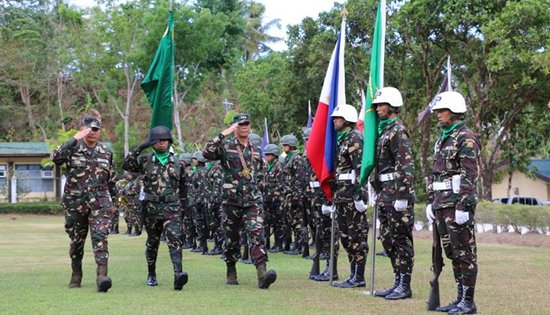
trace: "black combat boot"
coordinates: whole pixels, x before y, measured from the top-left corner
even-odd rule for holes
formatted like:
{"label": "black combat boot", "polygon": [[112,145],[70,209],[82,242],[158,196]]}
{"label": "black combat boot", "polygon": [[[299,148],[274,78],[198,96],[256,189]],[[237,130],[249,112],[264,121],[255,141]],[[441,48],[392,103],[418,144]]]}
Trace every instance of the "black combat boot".
{"label": "black combat boot", "polygon": [[261,289],[268,289],[270,285],[276,281],[277,277],[276,271],[272,270],[266,271],[266,265],[265,263],[261,263],[256,266],[257,271],[258,287]]}
{"label": "black combat boot", "polygon": [[97,292],[106,292],[111,288],[112,284],[112,280],[107,275],[108,269],[107,265],[98,265],[97,268],[97,276],[96,278]]}
{"label": "black combat boot", "polygon": [[174,290],[178,290],[178,291],[182,290],[183,286],[188,282],[188,275],[187,273],[182,271],[182,267],[181,264],[175,264],[173,265],[174,269]]}
{"label": "black combat boot", "polygon": [[146,283],[147,286],[157,286],[158,284],[158,282],[156,276],[156,264],[151,264],[153,265],[148,265],[148,273]]}
{"label": "black combat boot", "polygon": [[119,227],[118,223],[116,224],[114,224],[112,228],[110,233],[113,234],[119,234]]}
{"label": "black combat boot", "polygon": [[141,226],[137,225],[134,228],[134,230],[132,234],[130,235],[133,236],[137,236],[141,235],[142,231]]}
{"label": "black combat boot", "polygon": [[227,262],[226,265],[227,269],[226,280],[226,284],[231,285],[237,285],[239,284],[237,278],[236,263],[234,262]]}
{"label": "black combat boot", "polygon": [[[330,281],[330,272],[331,268],[330,263],[330,259],[326,259],[326,269],[320,274],[314,277],[313,280],[318,281]],[[333,260],[333,267],[332,265],[333,275],[332,280],[338,280],[339,278],[337,270],[337,258],[336,256]]]}
{"label": "black combat boot", "polygon": [[196,247],[194,239],[192,236],[187,236],[187,237],[184,242],[182,246],[182,249],[189,249],[194,248]]}
{"label": "black combat boot", "polygon": [[123,234],[127,235],[131,235],[132,233],[132,227],[131,225],[127,225],[127,229],[125,233]]}
{"label": "black combat boot", "polygon": [[72,262],[71,266],[72,268],[72,273],[69,285],[69,288],[79,288],[81,287],[82,275],[82,266],[81,262]]}
{"label": "black combat boot", "polygon": [[461,281],[460,276],[455,276],[455,280],[457,284],[457,295],[456,299],[445,306],[440,306],[436,308],[436,311],[441,312],[448,312],[456,307],[457,304],[461,301],[463,293],[463,289]]}
{"label": "black combat boot", "polygon": [[391,293],[392,293],[395,288],[399,285],[400,280],[400,276],[399,272],[394,271],[394,274],[395,280],[392,286],[382,290],[375,290],[374,295],[374,296],[379,297],[385,297]]}
{"label": "black combat boot", "polygon": [[462,296],[461,300],[457,303],[455,308],[451,309],[447,314],[476,314],[477,308],[474,302],[474,293],[475,289],[474,287],[462,286]]}
{"label": "black combat boot", "polygon": [[395,300],[411,298],[412,297],[412,293],[410,285],[411,281],[411,276],[410,274],[406,274],[400,273],[400,278],[398,286],[391,293],[386,296],[385,295],[385,299],[390,300]]}
{"label": "black combat boot", "polygon": [[296,255],[301,254],[301,250],[300,245],[302,245],[297,243],[299,242],[294,242],[292,248],[292,249],[284,251],[284,254],[292,255]]}
{"label": "black combat boot", "polygon": [[364,278],[365,268],[365,260],[361,261],[363,262],[355,262],[355,272],[351,278],[337,285],[334,285],[340,288],[346,288],[365,287],[366,283]]}
{"label": "black combat boot", "polygon": [[241,258],[240,261],[242,263],[247,264],[251,264],[253,263],[250,257],[249,252],[249,248],[248,244],[245,244],[243,249],[243,253]]}

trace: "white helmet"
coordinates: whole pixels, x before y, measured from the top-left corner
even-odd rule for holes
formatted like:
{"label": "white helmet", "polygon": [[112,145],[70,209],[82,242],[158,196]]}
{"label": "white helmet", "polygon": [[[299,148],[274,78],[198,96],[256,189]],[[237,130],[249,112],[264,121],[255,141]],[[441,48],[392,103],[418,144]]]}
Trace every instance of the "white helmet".
{"label": "white helmet", "polygon": [[345,121],[353,123],[357,123],[358,118],[358,114],[356,109],[353,106],[346,104],[342,105],[338,105],[334,110],[331,115],[331,117],[340,117],[344,118]]}
{"label": "white helmet", "polygon": [[432,112],[438,109],[448,109],[452,112],[457,114],[462,113],[466,113],[467,109],[464,97],[460,93],[453,91],[447,91],[439,94],[435,97],[433,106],[431,109]]}
{"label": "white helmet", "polygon": [[393,87],[384,87],[382,88],[376,92],[375,97],[372,103],[374,104],[387,103],[391,106],[394,107],[400,107],[403,105],[403,101],[402,96],[399,90]]}

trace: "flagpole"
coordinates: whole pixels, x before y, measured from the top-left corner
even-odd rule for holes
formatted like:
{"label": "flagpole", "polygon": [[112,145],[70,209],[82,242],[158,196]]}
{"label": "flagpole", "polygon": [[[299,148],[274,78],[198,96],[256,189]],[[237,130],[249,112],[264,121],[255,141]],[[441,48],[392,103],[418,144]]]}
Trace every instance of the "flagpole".
{"label": "flagpole", "polygon": [[450,56],[449,54],[447,61],[447,91],[452,91],[451,76],[451,69]]}
{"label": "flagpole", "polygon": [[385,51],[386,21],[386,0],[381,0],[380,3],[380,10],[382,10],[381,18],[382,22],[381,38],[381,50],[380,50],[382,53],[380,59],[380,77],[379,88],[385,87],[384,86],[384,69],[385,55]]}
{"label": "flagpole", "polygon": [[172,7],[173,3],[173,0],[170,0],[169,5],[169,11],[172,12],[172,11],[173,5]]}

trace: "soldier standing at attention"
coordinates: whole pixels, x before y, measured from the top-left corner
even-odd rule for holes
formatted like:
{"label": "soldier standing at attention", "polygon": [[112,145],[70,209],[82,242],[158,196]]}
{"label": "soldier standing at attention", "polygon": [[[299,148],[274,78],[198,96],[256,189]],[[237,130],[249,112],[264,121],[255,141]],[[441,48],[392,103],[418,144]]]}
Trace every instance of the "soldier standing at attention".
{"label": "soldier standing at attention", "polygon": [[281,144],[286,155],[283,170],[283,180],[285,200],[284,203],[286,216],[288,227],[291,231],[294,238],[293,248],[284,252],[285,254],[296,255],[301,254],[304,243],[308,244],[308,240],[304,238],[307,236],[307,227],[305,224],[305,210],[304,199],[306,186],[309,180],[308,172],[306,162],[304,158],[297,150],[298,140],[294,135],[286,135],[281,138]]}
{"label": "soldier standing at attention", "polygon": [[[182,232],[181,228],[182,218],[182,211],[180,201],[184,190],[185,180],[185,174],[171,147],[172,137],[168,128],[164,126],[155,126],[150,131],[148,141],[141,144],[126,157],[122,167],[127,171],[143,174],[144,199],[142,211],[145,211],[145,228],[147,232],[146,251],[146,258],[148,267],[147,286],[157,286],[156,271],[156,263],[161,234],[165,231],[174,273],[174,290],[181,290],[188,280],[188,274],[182,271]],[[140,156],[140,152],[153,145],[153,152],[145,155]]]}
{"label": "soldier standing at attention", "polygon": [[223,186],[223,170],[219,161],[210,162],[210,167],[207,174],[208,184],[208,199],[209,197],[207,209],[211,219],[209,222],[209,229],[214,239],[214,248],[207,253],[207,255],[219,255],[223,253],[223,245],[225,233],[221,226],[221,209]]}
{"label": "soldier standing at attention", "polygon": [[452,265],[454,277],[457,284],[457,299],[446,306],[437,307],[437,311],[446,312],[450,314],[475,314],[477,310],[474,300],[474,292],[478,271],[474,216],[477,203],[476,186],[479,176],[480,160],[480,142],[473,132],[463,123],[464,116],[467,110],[464,98],[459,92],[443,92],[436,96],[432,111],[436,112],[439,123],[443,130],[441,136],[435,143],[432,174],[429,179],[426,214],[429,221],[435,221],[440,237],[441,243],[447,257],[452,260]]}
{"label": "soldier standing at attention", "polygon": [[271,234],[271,229],[273,229],[274,239],[274,246],[267,251],[277,253],[282,251],[283,243],[283,219],[279,209],[283,198],[282,193],[282,164],[278,161],[279,149],[276,144],[267,144],[265,148],[265,153],[267,164],[266,175],[264,181],[264,203],[265,207],[264,211],[265,225],[265,237],[269,238]]}
{"label": "soldier standing at attention", "polygon": [[101,132],[101,118],[99,112],[95,111],[84,114],[80,121],[80,131],[73,136],[70,140],[56,148],[52,153],[52,160],[57,166],[66,165],[67,182],[64,188],[62,203],[65,213],[65,230],[71,240],[69,253],[71,260],[72,273],[69,288],[81,288],[82,274],[82,260],[84,253],[84,247],[89,228],[91,235],[92,245],[97,269],[96,284],[98,292],[107,292],[112,285],[111,279],[107,276],[109,255],[108,248],[108,237],[111,227],[114,210],[114,199],[116,198],[115,173],[113,169],[113,154],[107,147],[98,140]]}
{"label": "soldier standing at attention", "polygon": [[[221,160],[221,164],[224,170],[224,178],[222,204],[222,222],[226,235],[224,253],[227,269],[227,285],[238,285],[236,263],[240,256],[240,229],[244,226],[248,237],[252,259],[257,271],[258,288],[267,289],[276,279],[278,274],[273,270],[266,271],[267,255],[264,245],[263,232],[263,220],[261,216],[261,205],[262,199],[256,176],[261,167],[259,153],[255,151],[248,138],[251,129],[249,116],[245,114],[239,114],[234,117],[232,125],[206,144],[203,154],[208,160]],[[235,137],[224,141],[225,137],[235,132]]]}
{"label": "soldier standing at attention", "polygon": [[359,181],[361,166],[363,143],[362,135],[354,129],[358,118],[356,109],[350,105],[338,105],[331,115],[334,127],[337,133],[337,156],[335,166],[335,176],[332,184],[333,200],[336,210],[340,240],[347,253],[351,271],[350,278],[340,283],[333,285],[337,287],[344,288],[365,287],[365,267],[368,250],[367,237],[368,231],[366,213],[366,206],[362,198],[362,191]]}
{"label": "soldier standing at attention", "polygon": [[[126,196],[127,204],[127,210],[128,222],[129,226],[128,230],[131,236],[137,236],[141,235],[142,226],[143,226],[142,220],[141,209],[141,202],[139,199],[139,195],[141,190],[142,184],[142,178],[140,174],[132,173],[127,172],[128,183],[125,185],[124,192]],[[133,232],[130,230],[133,226]]]}
{"label": "soldier standing at attention", "polygon": [[380,238],[384,249],[390,259],[395,279],[394,284],[387,289],[374,291],[374,295],[389,300],[405,299],[412,297],[411,284],[411,278],[414,260],[413,237],[412,233],[414,225],[414,207],[415,197],[413,188],[415,171],[411,139],[402,122],[397,116],[403,104],[401,93],[394,87],[384,87],[376,93],[373,103],[376,107],[377,114],[379,119],[378,136],[376,151],[376,166],[375,179],[373,185],[377,193],[378,215],[380,222]]}
{"label": "soldier standing at attention", "polygon": [[191,210],[190,202],[194,192],[193,184],[191,180],[193,167],[192,160],[192,153],[182,153],[179,158],[180,160],[180,164],[185,175],[185,183],[181,199],[180,200],[182,208],[182,214],[183,218],[182,225],[182,240],[183,242],[182,249],[196,248],[195,235],[196,235],[194,226],[193,221],[192,208]]}
{"label": "soldier standing at attention", "polygon": [[199,246],[190,251],[205,254],[208,252],[207,242],[208,236],[207,208],[208,192],[207,170],[205,166],[206,159],[203,156],[202,151],[194,151],[192,158],[193,167],[191,181],[193,185],[193,190],[194,194],[190,197],[194,200],[190,201],[193,218],[193,223],[196,228],[196,238],[199,242]]}

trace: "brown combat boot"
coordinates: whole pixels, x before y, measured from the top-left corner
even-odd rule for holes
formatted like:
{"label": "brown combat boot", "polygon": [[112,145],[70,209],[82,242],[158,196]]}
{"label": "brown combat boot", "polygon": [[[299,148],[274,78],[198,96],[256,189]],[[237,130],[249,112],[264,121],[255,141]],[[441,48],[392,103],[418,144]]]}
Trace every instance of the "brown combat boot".
{"label": "brown combat boot", "polygon": [[257,270],[258,286],[261,289],[268,289],[270,285],[276,281],[277,275],[275,271],[273,270],[266,271],[266,265],[265,263],[261,263],[256,266]]}
{"label": "brown combat boot", "polygon": [[111,288],[112,284],[112,280],[107,276],[107,272],[108,270],[107,265],[98,265],[97,268],[97,279],[96,277],[97,292],[106,292]]}
{"label": "brown combat boot", "polygon": [[75,266],[74,264],[72,267],[72,274],[69,285],[69,288],[79,288],[81,287],[82,275],[82,269],[81,265]]}
{"label": "brown combat boot", "polygon": [[237,285],[239,284],[237,278],[236,263],[234,262],[228,262],[226,263],[227,269],[227,279],[226,284],[231,285]]}

